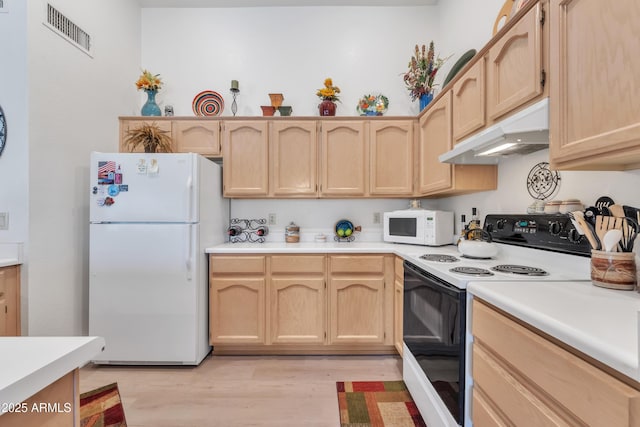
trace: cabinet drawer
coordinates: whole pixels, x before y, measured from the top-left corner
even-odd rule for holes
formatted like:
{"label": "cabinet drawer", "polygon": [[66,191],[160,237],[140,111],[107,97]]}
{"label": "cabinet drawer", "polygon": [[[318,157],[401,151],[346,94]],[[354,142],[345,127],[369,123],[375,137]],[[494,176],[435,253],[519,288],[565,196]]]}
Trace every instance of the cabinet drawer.
{"label": "cabinet drawer", "polygon": [[324,273],[325,267],[325,255],[271,255],[271,269],[272,273]]}
{"label": "cabinet drawer", "polygon": [[628,426],[633,424],[631,414],[640,414],[640,392],[630,387],[575,355],[553,343],[476,299],[473,302],[473,334],[477,343],[491,350],[523,375],[527,381],[536,385],[536,389],[543,391],[587,424],[593,426]]}
{"label": "cabinet drawer", "polygon": [[[473,362],[474,396],[480,390],[491,400],[495,401],[508,418],[511,424],[517,426],[564,426],[569,427],[569,425],[537,398],[533,393],[520,383],[492,357],[479,346],[474,344],[473,349]],[[479,425],[476,420],[475,407],[474,405],[474,425]]]}
{"label": "cabinet drawer", "polygon": [[363,255],[342,256],[336,255],[330,258],[332,273],[363,273],[380,274],[384,272],[384,256],[380,255],[373,256]]}
{"label": "cabinet drawer", "polygon": [[214,256],[212,255],[210,259],[210,272],[213,274],[236,273],[256,273],[265,274],[265,256]]}

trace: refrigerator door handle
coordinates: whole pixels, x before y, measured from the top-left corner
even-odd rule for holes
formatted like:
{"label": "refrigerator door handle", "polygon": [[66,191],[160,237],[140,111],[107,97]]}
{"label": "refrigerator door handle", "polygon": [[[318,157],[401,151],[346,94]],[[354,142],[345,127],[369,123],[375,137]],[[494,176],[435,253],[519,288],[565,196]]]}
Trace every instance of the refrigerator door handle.
{"label": "refrigerator door handle", "polygon": [[193,180],[193,176],[189,174],[186,185],[188,192],[188,215],[189,221],[193,221],[193,213],[194,195]]}
{"label": "refrigerator door handle", "polygon": [[192,245],[193,229],[192,231],[193,226],[192,225],[188,227],[187,249],[186,254],[187,252],[186,264],[187,276],[187,280],[192,280]]}

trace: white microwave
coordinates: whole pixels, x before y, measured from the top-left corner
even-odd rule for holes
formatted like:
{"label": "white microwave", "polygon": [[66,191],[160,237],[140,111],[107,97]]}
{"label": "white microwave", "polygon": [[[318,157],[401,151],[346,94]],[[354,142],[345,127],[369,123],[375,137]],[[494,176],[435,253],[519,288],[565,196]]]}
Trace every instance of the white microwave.
{"label": "white microwave", "polygon": [[454,233],[454,217],[453,212],[433,210],[417,209],[407,209],[388,212],[384,212],[384,241],[388,242],[414,244],[432,246],[438,246],[452,244]]}

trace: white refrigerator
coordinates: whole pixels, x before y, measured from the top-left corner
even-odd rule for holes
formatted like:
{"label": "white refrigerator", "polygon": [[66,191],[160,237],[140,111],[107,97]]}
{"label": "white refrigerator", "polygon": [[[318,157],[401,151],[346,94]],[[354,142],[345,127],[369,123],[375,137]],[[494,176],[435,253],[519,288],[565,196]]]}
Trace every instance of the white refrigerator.
{"label": "white refrigerator", "polygon": [[208,328],[208,265],[205,248],[223,242],[229,216],[229,202],[222,197],[221,167],[198,154],[105,153],[93,152],[91,156],[90,181],[89,335],[105,337],[106,349],[93,361],[99,364],[171,364],[198,365],[210,351]]}

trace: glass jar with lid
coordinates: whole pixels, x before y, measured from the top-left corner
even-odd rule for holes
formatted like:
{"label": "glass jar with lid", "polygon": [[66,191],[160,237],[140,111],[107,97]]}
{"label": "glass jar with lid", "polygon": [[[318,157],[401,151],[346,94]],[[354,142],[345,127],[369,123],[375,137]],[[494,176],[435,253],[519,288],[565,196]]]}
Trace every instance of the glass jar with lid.
{"label": "glass jar with lid", "polygon": [[285,227],[285,239],[287,243],[298,243],[300,239],[300,227],[297,225],[292,221],[290,224]]}

